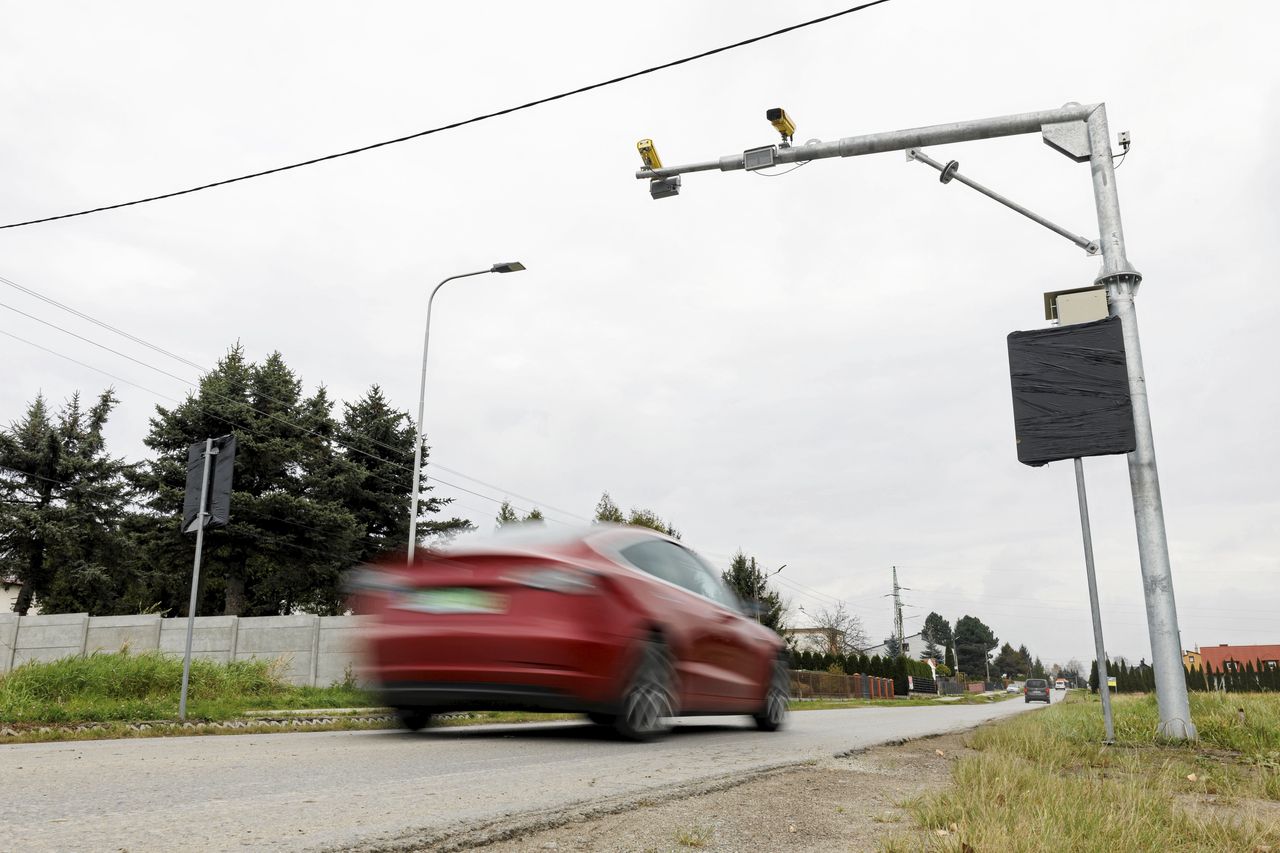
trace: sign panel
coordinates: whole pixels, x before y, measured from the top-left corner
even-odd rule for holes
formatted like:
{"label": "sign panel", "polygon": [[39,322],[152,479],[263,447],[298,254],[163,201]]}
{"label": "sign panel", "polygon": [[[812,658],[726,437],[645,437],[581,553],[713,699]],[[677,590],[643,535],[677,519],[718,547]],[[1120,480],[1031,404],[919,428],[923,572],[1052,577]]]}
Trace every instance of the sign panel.
{"label": "sign panel", "polygon": [[[208,482],[206,508],[207,513],[205,529],[227,526],[229,521],[232,480],[236,443],[234,435],[226,435],[212,440],[213,455]],[[189,533],[197,529],[200,506],[206,442],[202,441],[189,446],[188,452],[186,490],[184,500],[182,530]]]}
{"label": "sign panel", "polygon": [[1126,358],[1121,321],[1114,317],[1095,322],[1009,334],[1008,345],[1018,461],[1037,467],[1053,461],[1081,457],[1130,453],[1136,446]]}

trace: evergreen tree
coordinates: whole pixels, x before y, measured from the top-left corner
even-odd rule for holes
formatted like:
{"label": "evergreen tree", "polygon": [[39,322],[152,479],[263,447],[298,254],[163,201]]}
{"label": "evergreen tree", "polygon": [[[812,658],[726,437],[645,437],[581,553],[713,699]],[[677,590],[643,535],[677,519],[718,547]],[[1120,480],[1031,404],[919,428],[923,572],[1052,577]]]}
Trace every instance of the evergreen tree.
{"label": "evergreen tree", "polygon": [[891,634],[884,639],[883,644],[886,648],[886,656],[890,658],[898,658],[901,654],[901,646],[896,634]]}
{"label": "evergreen tree", "polygon": [[781,634],[784,629],[783,621],[786,609],[786,604],[777,590],[770,587],[768,580],[759,567],[755,557],[747,557],[740,549],[733,557],[729,568],[722,574],[722,578],[744,603],[751,605],[758,614],[759,622]]}
{"label": "evergreen tree", "polygon": [[118,399],[107,389],[87,412],[82,409],[78,392],[53,416],[41,394],[30,404],[24,417],[0,433],[0,575],[16,578],[23,584],[13,610],[21,615],[27,614],[34,600],[45,613],[78,612],[113,614],[129,608],[121,602],[131,585],[124,531],[126,508],[132,496],[126,479],[130,466],[106,452],[103,430]]}
{"label": "evergreen tree", "polygon": [[[173,612],[184,612],[191,548],[190,538],[177,531],[185,486],[187,446],[208,437],[231,432],[237,439],[229,526],[206,532],[197,612],[237,615],[271,615],[301,610],[330,614],[342,611],[341,573],[361,560],[387,550],[399,550],[407,540],[408,509],[415,435],[403,413],[392,410],[376,387],[347,409],[341,426],[332,417],[332,404],[323,388],[306,398],[301,383],[276,352],[257,365],[249,362],[238,344],[200,381],[199,390],[173,409],[158,407],[145,442],[155,453],[137,480],[148,494],[149,525],[139,544],[151,571],[150,594]],[[468,524],[457,519],[424,524],[427,534]],[[419,505],[424,513],[436,511],[446,502],[428,497]]]}
{"label": "evergreen tree", "polygon": [[508,500],[504,500],[501,505],[495,520],[497,528],[501,528],[512,524],[517,523],[521,520],[519,515]]}
{"label": "evergreen tree", "polygon": [[[364,531],[356,550],[358,561],[368,561],[392,553],[403,554],[407,546],[412,492],[411,483],[416,430],[407,412],[392,407],[376,383],[359,400],[343,404],[343,419],[334,429],[329,420],[324,389],[309,401],[308,417],[317,433],[336,437],[338,457],[332,456],[327,443],[324,456],[315,460],[331,473],[321,481],[320,498],[342,504]],[[472,526],[466,520],[434,518],[451,500],[433,497],[425,474],[430,453],[424,443],[418,526],[419,534],[445,539]]]}
{"label": "evergreen tree", "polygon": [[991,650],[996,648],[999,641],[988,626],[976,617],[966,615],[956,622],[954,635],[957,649],[959,669],[975,681],[986,678],[988,656]]}
{"label": "evergreen tree", "polygon": [[931,658],[940,662],[947,663],[952,637],[952,630],[948,621],[937,612],[930,612],[924,622],[921,632],[922,638],[926,644],[920,659]]}
{"label": "evergreen tree", "polygon": [[620,509],[613,501],[606,490],[602,495],[596,507],[594,523],[612,523],[621,524],[626,523],[626,518]]}
{"label": "evergreen tree", "polygon": [[525,523],[529,523],[545,525],[545,517],[539,508],[535,507],[521,520]]}
{"label": "evergreen tree", "polygon": [[1088,682],[1091,693],[1097,693],[1099,689],[1100,683],[1098,661],[1095,659],[1092,663]]}

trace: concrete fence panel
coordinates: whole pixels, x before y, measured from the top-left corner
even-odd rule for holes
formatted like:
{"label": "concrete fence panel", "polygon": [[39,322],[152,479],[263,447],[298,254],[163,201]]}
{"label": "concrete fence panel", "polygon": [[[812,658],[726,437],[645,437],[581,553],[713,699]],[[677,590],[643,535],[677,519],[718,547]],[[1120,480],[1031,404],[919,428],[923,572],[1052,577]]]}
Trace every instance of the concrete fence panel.
{"label": "concrete fence panel", "polygon": [[[229,663],[235,655],[239,617],[233,616],[196,617],[192,641],[192,659],[204,659],[222,663]],[[185,651],[187,624],[187,618],[163,618],[159,638],[159,650],[166,655],[182,657]]]}
{"label": "concrete fence panel", "polygon": [[348,670],[358,678],[362,645],[361,637],[363,631],[370,623],[368,617],[358,616],[333,616],[320,619],[315,685],[323,687],[345,680]]}
{"label": "concrete fence panel", "polygon": [[0,674],[7,672],[12,667],[17,635],[19,616],[15,613],[0,614]]}
{"label": "concrete fence panel", "polygon": [[84,652],[89,655],[97,651],[115,652],[127,647],[133,652],[153,651],[159,649],[162,626],[162,618],[158,615],[136,615],[91,617],[87,628]]}
{"label": "concrete fence panel", "polygon": [[[300,615],[264,617],[208,616],[195,619],[192,640],[192,657],[223,663],[245,659],[283,660],[282,676],[293,684],[324,686],[343,681],[349,672],[358,677],[362,644],[361,633],[369,623],[367,617]],[[28,615],[0,614],[0,675],[28,661],[49,661],[97,652],[115,652],[127,647],[133,653],[156,652],[179,658],[184,653],[188,620],[184,617],[170,618],[148,615],[90,617],[85,614]]]}
{"label": "concrete fence panel", "polygon": [[30,661],[52,661],[83,653],[89,619],[88,613],[29,616],[22,617],[15,639],[12,668]]}
{"label": "concrete fence panel", "polygon": [[289,616],[249,617],[240,619],[238,641],[235,647],[235,660],[258,659],[282,659],[284,663],[283,676],[292,683],[298,685],[314,685],[316,681],[315,665],[318,661],[318,648],[321,617],[309,613]]}

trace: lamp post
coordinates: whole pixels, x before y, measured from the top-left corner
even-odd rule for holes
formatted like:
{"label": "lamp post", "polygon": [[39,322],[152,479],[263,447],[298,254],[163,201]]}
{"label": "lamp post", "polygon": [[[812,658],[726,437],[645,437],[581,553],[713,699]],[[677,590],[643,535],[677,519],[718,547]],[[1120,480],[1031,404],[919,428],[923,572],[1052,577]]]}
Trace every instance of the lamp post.
{"label": "lamp post", "polygon": [[419,402],[417,419],[414,461],[411,488],[411,499],[409,533],[407,551],[407,561],[411,564],[414,560],[420,492],[420,477],[422,457],[426,375],[432,304],[437,292],[448,282],[457,279],[490,273],[506,273],[522,271],[526,268],[519,262],[496,263],[488,269],[460,274],[448,277],[439,282],[432,291],[429,297],[425,325]]}

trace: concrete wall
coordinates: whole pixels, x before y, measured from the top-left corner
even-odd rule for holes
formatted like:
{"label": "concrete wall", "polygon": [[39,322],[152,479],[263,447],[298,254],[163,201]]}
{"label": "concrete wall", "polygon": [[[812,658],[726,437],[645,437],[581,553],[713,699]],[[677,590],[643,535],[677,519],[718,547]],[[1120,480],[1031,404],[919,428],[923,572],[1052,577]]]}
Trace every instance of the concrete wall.
{"label": "concrete wall", "polygon": [[[213,616],[196,618],[192,638],[193,657],[225,663],[235,660],[258,659],[279,660],[283,677],[295,685],[327,686],[358,670],[361,628],[367,624],[363,616],[322,617],[304,614],[288,616],[258,617]],[[29,661],[46,661],[102,651],[112,653],[126,647],[133,653],[159,650],[163,654],[180,657],[184,654],[187,626],[186,618],[163,619],[155,615],[91,617],[86,614],[62,614],[43,616],[23,616],[0,613],[0,674]]]}

